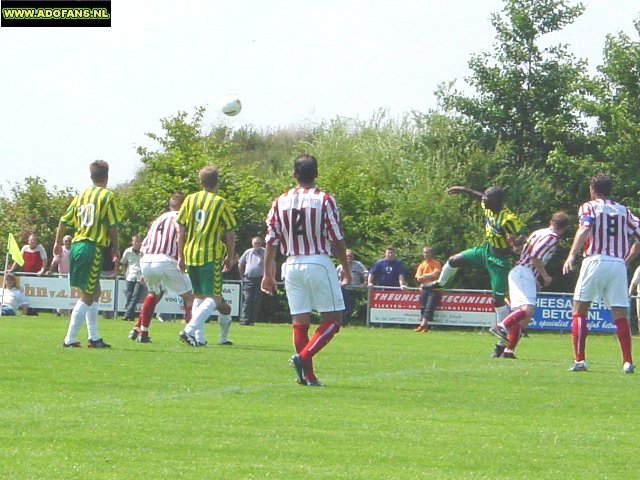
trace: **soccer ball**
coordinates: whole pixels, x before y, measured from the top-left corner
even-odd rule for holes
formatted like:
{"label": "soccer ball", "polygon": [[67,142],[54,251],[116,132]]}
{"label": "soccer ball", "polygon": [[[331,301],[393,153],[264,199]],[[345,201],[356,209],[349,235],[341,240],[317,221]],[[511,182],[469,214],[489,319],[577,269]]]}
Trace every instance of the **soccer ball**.
{"label": "soccer ball", "polygon": [[223,113],[228,116],[234,116],[240,113],[242,109],[242,105],[240,100],[236,97],[229,97],[224,100],[222,108]]}

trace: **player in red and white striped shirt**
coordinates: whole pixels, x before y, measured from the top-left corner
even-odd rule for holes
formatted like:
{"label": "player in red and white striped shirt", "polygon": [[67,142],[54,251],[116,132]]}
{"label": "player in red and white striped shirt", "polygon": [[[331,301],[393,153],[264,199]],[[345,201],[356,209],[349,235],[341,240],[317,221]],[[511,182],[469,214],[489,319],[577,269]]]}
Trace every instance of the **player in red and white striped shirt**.
{"label": "player in red and white striped shirt", "polygon": [[143,277],[149,292],[144,301],[137,321],[129,334],[129,338],[144,343],[150,343],[148,332],[153,313],[165,290],[171,290],[182,297],[185,307],[185,319],[189,319],[191,315],[191,308],[193,301],[192,287],[189,277],[179,270],[177,262],[178,250],[176,217],[185,197],[180,193],[173,193],[169,201],[169,211],[164,213],[153,221],[147,234],[142,243],[141,251],[143,255],[140,262]]}
{"label": "player in red and white striped shirt", "polygon": [[[603,174],[598,174],[590,179],[590,189],[591,201],[582,204],[579,210],[580,222],[572,247],[563,267],[564,274],[571,272],[579,251],[583,251],[584,256],[574,294],[572,332],[575,361],[570,371],[586,371],[588,366],[585,360],[586,338],[588,333],[587,322],[587,314],[592,302],[603,298],[606,307],[611,309],[622,353],[624,373],[633,373],[635,369],[632,358],[631,334],[626,316],[629,303],[627,292],[627,266],[640,252],[640,221],[624,206],[610,199],[612,184],[610,178]],[[630,237],[636,240],[630,248]]]}
{"label": "player in red and white striped shirt", "polygon": [[[265,267],[261,288],[265,293],[272,294],[276,291],[275,266],[275,257],[278,246],[287,259],[282,269],[292,320],[294,345],[297,353],[290,360],[296,371],[298,383],[302,385],[321,386],[313,371],[312,357],[324,347],[340,329],[344,304],[340,283],[335,274],[335,268],[330,258],[331,253],[338,258],[343,268],[342,283],[349,284],[351,280],[346,255],[346,249],[340,226],[338,208],[334,197],[314,186],[318,173],[317,159],[310,155],[301,155],[294,160],[294,176],[297,181],[297,186],[275,199],[266,220],[267,225]],[[322,314],[322,321],[310,340],[308,334],[312,309]]]}
{"label": "player in red and white striped shirt", "polygon": [[537,292],[536,276],[543,286],[548,286],[552,280],[546,270],[545,265],[554,253],[561,238],[569,224],[569,216],[563,212],[558,212],[553,215],[547,228],[537,230],[529,236],[521,252],[519,259],[509,273],[509,295],[512,311],[505,319],[490,329],[493,334],[506,341],[507,345],[501,355],[504,358],[516,358],[514,352],[521,335],[521,331],[530,321],[535,311]]}

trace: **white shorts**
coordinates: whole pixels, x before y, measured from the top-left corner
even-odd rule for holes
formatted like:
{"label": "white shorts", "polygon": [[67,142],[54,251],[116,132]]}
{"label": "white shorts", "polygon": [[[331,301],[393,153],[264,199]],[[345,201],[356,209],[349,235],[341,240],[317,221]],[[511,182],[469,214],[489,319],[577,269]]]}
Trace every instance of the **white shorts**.
{"label": "white shorts", "polygon": [[535,277],[531,268],[518,265],[513,268],[509,273],[508,279],[509,285],[509,300],[512,309],[517,309],[523,306],[528,305],[536,306],[536,301],[537,293]]}
{"label": "white shorts", "polygon": [[141,258],[140,264],[144,280],[149,291],[157,295],[164,291],[168,290],[177,294],[181,295],[192,290],[192,285],[188,275],[179,271],[176,260],[168,255],[160,254],[148,254]]}
{"label": "white shorts", "polygon": [[313,309],[319,313],[341,311],[345,309],[342,293],[338,279],[335,273],[335,267],[327,255],[301,255],[288,257],[282,269],[285,282],[285,287],[291,315],[310,313]]}
{"label": "white shorts", "polygon": [[627,271],[626,266],[623,260],[618,258],[601,255],[595,255],[584,259],[581,268],[578,280],[576,285],[573,299],[577,301],[588,302],[592,302],[599,301],[602,297],[606,308],[617,307],[629,307],[629,302],[627,288]]}

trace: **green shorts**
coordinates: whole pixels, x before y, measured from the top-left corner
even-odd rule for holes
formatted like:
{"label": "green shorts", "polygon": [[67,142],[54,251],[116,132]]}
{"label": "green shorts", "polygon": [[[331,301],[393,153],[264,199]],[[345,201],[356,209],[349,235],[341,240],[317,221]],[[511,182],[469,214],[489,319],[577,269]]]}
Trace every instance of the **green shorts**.
{"label": "green shorts", "polygon": [[221,262],[208,262],[203,265],[197,266],[187,266],[188,273],[191,280],[194,294],[199,295],[203,295],[207,297],[221,296],[222,292],[222,279]]}
{"label": "green shorts", "polygon": [[511,266],[510,258],[506,257],[496,256],[488,243],[481,246],[471,248],[460,253],[463,258],[471,264],[478,267],[484,268],[489,274],[492,292],[493,297],[498,300],[504,300],[508,287],[508,277]]}
{"label": "green shorts", "polygon": [[69,256],[70,260],[70,271],[69,273],[70,285],[78,288],[88,294],[92,294],[100,290],[100,285],[99,281],[102,268],[102,249],[93,241],[83,240],[78,242],[72,243]]}

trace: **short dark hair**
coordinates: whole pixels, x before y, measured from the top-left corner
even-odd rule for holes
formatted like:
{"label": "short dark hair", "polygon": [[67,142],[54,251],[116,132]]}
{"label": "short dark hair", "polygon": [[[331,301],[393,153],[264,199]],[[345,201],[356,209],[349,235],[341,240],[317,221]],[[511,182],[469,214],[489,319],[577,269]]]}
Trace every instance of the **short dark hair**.
{"label": "short dark hair", "polygon": [[219,173],[217,168],[212,166],[204,166],[199,172],[199,179],[203,187],[213,189],[217,187],[219,177]]}
{"label": "short dark hair", "polygon": [[102,183],[108,179],[109,167],[108,163],[103,160],[96,160],[90,164],[90,176],[91,180],[95,183]]}
{"label": "short dark hair", "polygon": [[318,177],[318,167],[317,160],[313,155],[303,154],[297,157],[294,161],[294,175],[301,183],[311,183]]}
{"label": "short dark hair", "polygon": [[570,219],[569,215],[562,211],[553,214],[550,223],[553,228],[558,229],[564,229],[569,225]]}
{"label": "short dark hair", "polygon": [[502,188],[496,187],[490,187],[485,190],[484,194],[485,196],[489,196],[495,199],[496,201],[501,202],[504,200],[504,191]]}
{"label": "short dark hair", "polygon": [[179,209],[184,201],[185,197],[181,192],[174,192],[171,196],[169,200],[169,208],[172,210],[179,210]]}
{"label": "short dark hair", "polygon": [[598,173],[590,179],[589,186],[593,187],[594,191],[600,195],[607,196],[611,194],[612,187],[612,183],[610,177],[602,173]]}

